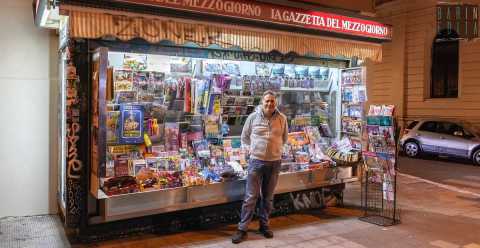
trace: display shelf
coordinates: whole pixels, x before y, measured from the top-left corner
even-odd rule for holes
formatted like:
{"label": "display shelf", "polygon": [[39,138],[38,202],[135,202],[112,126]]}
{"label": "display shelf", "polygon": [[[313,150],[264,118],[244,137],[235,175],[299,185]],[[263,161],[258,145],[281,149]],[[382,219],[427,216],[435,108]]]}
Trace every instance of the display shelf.
{"label": "display shelf", "polygon": [[[101,200],[101,211],[103,214],[102,218],[93,219],[95,222],[100,223],[108,222],[142,216],[176,211],[243,200],[245,192],[245,180],[231,181],[211,184],[151,191],[111,196]],[[275,190],[275,194],[299,191],[344,183],[345,178],[337,178],[335,171],[335,167],[326,168],[287,173],[283,173],[279,175],[278,184]]]}

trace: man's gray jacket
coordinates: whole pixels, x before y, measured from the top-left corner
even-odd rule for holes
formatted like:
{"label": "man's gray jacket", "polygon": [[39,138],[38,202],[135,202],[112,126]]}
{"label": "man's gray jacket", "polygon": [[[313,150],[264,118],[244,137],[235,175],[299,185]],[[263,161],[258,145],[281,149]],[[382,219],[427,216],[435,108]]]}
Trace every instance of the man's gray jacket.
{"label": "man's gray jacket", "polygon": [[263,113],[262,107],[260,105],[253,113],[249,115],[242,130],[241,139],[242,145],[248,149],[250,153],[250,158],[266,161],[274,161],[281,160],[283,149],[283,145],[287,142],[288,134],[288,125],[286,116],[277,109],[273,113],[271,118],[266,118]]}

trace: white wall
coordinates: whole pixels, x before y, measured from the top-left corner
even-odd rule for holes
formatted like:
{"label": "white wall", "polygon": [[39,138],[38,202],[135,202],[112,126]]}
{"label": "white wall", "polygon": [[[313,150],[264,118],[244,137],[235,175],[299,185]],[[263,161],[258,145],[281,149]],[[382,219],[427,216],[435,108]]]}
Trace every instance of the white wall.
{"label": "white wall", "polygon": [[33,18],[31,0],[3,0],[0,9],[0,131],[1,135],[0,140],[0,217],[7,216],[18,216],[57,213],[56,200],[57,168],[56,156],[57,138],[56,108],[57,88],[57,66],[56,49],[58,42],[54,31],[37,28],[33,22]]}

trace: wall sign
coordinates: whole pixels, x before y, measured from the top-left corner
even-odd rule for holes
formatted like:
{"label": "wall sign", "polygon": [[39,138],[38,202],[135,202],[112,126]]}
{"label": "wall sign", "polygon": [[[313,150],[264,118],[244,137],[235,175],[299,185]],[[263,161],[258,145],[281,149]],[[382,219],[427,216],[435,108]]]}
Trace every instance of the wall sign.
{"label": "wall sign", "polygon": [[391,40],[392,34],[392,30],[391,26],[374,21],[340,15],[324,12],[308,10],[265,3],[242,0],[116,0],[119,2],[123,2],[161,7],[172,9],[204,13],[220,16],[224,16],[250,20],[260,21],[298,27],[344,34],[385,40]]}

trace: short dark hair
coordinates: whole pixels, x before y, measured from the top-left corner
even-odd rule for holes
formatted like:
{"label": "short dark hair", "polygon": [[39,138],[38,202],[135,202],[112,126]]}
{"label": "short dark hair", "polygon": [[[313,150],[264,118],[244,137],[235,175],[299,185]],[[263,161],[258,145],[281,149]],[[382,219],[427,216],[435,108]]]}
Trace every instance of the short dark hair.
{"label": "short dark hair", "polygon": [[275,97],[276,99],[277,95],[274,91],[270,90],[266,90],[263,94],[262,96],[262,100],[265,96],[270,95],[271,95]]}

